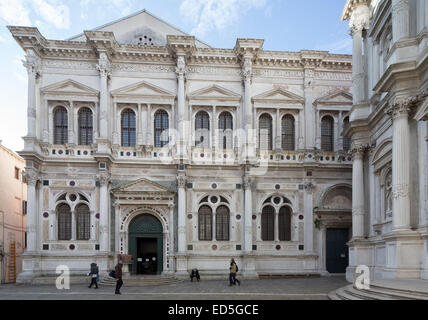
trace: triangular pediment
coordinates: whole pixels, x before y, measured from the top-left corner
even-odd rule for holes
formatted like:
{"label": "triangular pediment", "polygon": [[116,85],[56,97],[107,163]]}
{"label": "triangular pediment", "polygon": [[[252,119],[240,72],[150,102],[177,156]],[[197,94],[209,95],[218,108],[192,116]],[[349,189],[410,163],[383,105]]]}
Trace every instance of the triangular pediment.
{"label": "triangular pediment", "polygon": [[140,82],[133,84],[111,91],[112,96],[123,96],[130,97],[128,96],[137,97],[148,97],[171,98],[175,98],[175,94],[171,92],[157,86],[149,83],[145,81],[140,81]]}
{"label": "triangular pediment", "polygon": [[218,85],[214,84],[214,85],[197,90],[187,95],[190,100],[230,100],[228,101],[235,100],[240,100],[242,96],[232,91]]}
{"label": "triangular pediment", "polygon": [[[97,31],[112,32],[115,38],[119,44],[130,45],[157,46],[165,46],[167,43],[167,35],[184,36],[190,36],[187,33],[157,17],[146,10],[142,10],[123,18],[106,24],[91,30],[92,31]],[[74,41],[86,41],[85,33],[83,33],[67,40]],[[196,38],[195,44],[197,47],[204,48],[209,48],[210,46]]]}
{"label": "triangular pediment", "polygon": [[97,96],[99,92],[96,90],[73,80],[67,80],[52,84],[45,87],[41,89],[41,92],[45,94],[49,94],[70,95],[86,95]]}
{"label": "triangular pediment", "polygon": [[314,104],[335,105],[352,105],[353,101],[353,96],[349,92],[342,90],[340,90],[317,99]]}
{"label": "triangular pediment", "polygon": [[304,98],[296,94],[282,88],[277,88],[273,89],[253,97],[253,101],[258,102],[273,102],[304,103]]}
{"label": "triangular pediment", "polygon": [[159,184],[144,178],[138,180],[131,183],[126,184],[116,188],[111,192],[115,193],[166,193],[170,194],[175,192],[168,188]]}

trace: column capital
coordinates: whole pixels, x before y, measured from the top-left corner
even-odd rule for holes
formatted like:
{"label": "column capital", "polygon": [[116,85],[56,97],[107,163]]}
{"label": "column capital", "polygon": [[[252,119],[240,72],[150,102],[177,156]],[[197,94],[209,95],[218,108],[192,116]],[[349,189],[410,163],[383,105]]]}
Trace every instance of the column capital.
{"label": "column capital", "polygon": [[29,77],[33,77],[37,79],[40,76],[41,72],[41,59],[35,54],[34,50],[30,49],[29,48],[26,52],[25,58],[22,62],[27,71]]}
{"label": "column capital", "polygon": [[106,53],[105,52],[101,52],[97,66],[98,71],[99,71],[101,76],[104,77],[110,77],[111,73],[111,64]]}
{"label": "column capital", "polygon": [[98,178],[99,178],[100,185],[103,186],[107,186],[110,181],[111,177],[110,174],[109,174],[105,172],[101,173],[100,173]]}
{"label": "column capital", "polygon": [[358,144],[360,145],[355,145],[353,149],[350,152],[353,158],[353,160],[361,160],[363,159],[366,152],[369,149],[369,145],[363,144]]}
{"label": "column capital", "polygon": [[185,188],[186,186],[187,179],[185,175],[185,174],[180,173],[177,177],[178,188]]}
{"label": "column capital", "polygon": [[354,8],[353,9],[351,16],[349,25],[350,29],[350,34],[353,36],[359,32],[365,30],[369,29],[370,25],[370,10],[367,4],[368,3],[363,2]]}
{"label": "column capital", "polygon": [[22,173],[23,179],[24,177],[26,181],[28,186],[33,186],[33,188],[40,179],[40,176],[38,172],[35,171],[30,169],[30,170],[27,169],[26,171]]}
{"label": "column capital", "polygon": [[401,117],[408,116],[418,101],[418,96],[409,96],[411,97],[397,98],[393,99],[390,103],[388,109],[387,107],[386,113],[394,119]]}

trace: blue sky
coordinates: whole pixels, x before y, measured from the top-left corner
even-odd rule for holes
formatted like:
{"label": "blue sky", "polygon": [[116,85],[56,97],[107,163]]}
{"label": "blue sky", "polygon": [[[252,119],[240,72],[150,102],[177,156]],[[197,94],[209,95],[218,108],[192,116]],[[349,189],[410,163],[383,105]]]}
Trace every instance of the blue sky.
{"label": "blue sky", "polygon": [[233,48],[237,38],[265,38],[264,50],[297,51],[304,49],[326,50],[335,53],[351,53],[352,42],[348,32],[348,23],[340,21],[340,16],[346,0],[0,0],[0,139],[3,145],[16,151],[23,148],[22,138],[26,133],[27,83],[26,69],[22,66],[23,52],[6,29],[6,25],[19,25],[36,26],[47,39],[65,39],[128,15],[140,10],[145,9],[184,31],[193,34],[213,47],[226,48]]}

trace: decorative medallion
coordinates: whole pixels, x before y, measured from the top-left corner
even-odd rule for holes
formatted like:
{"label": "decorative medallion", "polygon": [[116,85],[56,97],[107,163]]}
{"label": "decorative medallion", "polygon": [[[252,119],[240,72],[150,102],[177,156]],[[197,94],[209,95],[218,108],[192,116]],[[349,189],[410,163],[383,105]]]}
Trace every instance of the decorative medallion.
{"label": "decorative medallion", "polygon": [[304,219],[304,216],[303,215],[299,215],[299,219],[302,220]]}
{"label": "decorative medallion", "polygon": [[242,219],[241,218],[241,215],[237,215],[236,218],[238,220]]}
{"label": "decorative medallion", "polygon": [[281,246],[279,245],[277,245],[276,248],[276,250],[281,250]]}
{"label": "decorative medallion", "polygon": [[73,244],[72,243],[69,247],[70,250],[74,250],[75,249],[75,245]]}
{"label": "decorative medallion", "polygon": [[60,150],[59,149],[58,154],[62,155],[64,153],[62,152],[64,151]]}
{"label": "decorative medallion", "polygon": [[217,248],[217,245],[213,245],[212,248],[212,250],[217,250],[218,246]]}
{"label": "decorative medallion", "polygon": [[212,188],[215,189],[217,189],[218,185],[217,187],[217,184],[213,183],[215,184],[212,184]]}
{"label": "decorative medallion", "polygon": [[188,219],[191,220],[193,218],[192,214],[188,214]]}
{"label": "decorative medallion", "polygon": [[84,155],[88,155],[88,151],[84,151],[83,153]]}
{"label": "decorative medallion", "polygon": [[96,219],[99,219],[100,218],[100,214],[98,213],[95,215]]}
{"label": "decorative medallion", "polygon": [[49,213],[45,212],[44,214],[43,212],[43,217],[46,218],[50,217],[49,216]]}
{"label": "decorative medallion", "polygon": [[252,217],[253,220],[256,220],[257,218],[256,214],[255,216],[254,214]]}
{"label": "decorative medallion", "polygon": [[76,182],[75,184],[75,181],[70,181],[70,186],[75,186]]}
{"label": "decorative medallion", "polygon": [[275,184],[275,189],[277,190],[281,190],[279,189],[281,188],[279,184],[277,184],[276,186]]}

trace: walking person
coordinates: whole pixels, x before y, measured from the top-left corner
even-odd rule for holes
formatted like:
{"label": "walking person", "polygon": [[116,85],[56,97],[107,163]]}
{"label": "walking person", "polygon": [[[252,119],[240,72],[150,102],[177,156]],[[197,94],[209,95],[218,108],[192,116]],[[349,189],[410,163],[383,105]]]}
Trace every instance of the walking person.
{"label": "walking person", "polygon": [[94,286],[95,284],[95,289],[98,289],[98,286],[97,281],[98,283],[99,268],[96,263],[91,263],[90,271],[88,275],[91,276],[91,282],[88,288],[91,288],[93,284]]}
{"label": "walking person", "polygon": [[117,265],[115,267],[115,277],[117,282],[116,283],[116,287],[115,294],[119,294],[120,296],[120,290],[123,284],[122,277],[122,270],[123,264],[122,260],[119,260]]}
{"label": "walking person", "polygon": [[236,285],[237,282],[239,286],[240,285],[240,281],[236,278],[236,275],[238,271],[239,270],[237,265],[233,258],[232,257],[230,264],[230,269],[229,267],[230,272],[229,277],[229,286]]}

